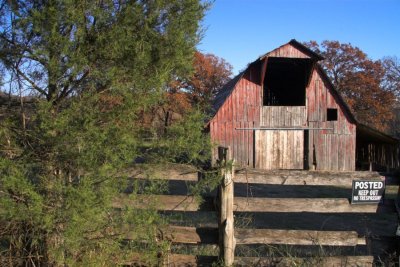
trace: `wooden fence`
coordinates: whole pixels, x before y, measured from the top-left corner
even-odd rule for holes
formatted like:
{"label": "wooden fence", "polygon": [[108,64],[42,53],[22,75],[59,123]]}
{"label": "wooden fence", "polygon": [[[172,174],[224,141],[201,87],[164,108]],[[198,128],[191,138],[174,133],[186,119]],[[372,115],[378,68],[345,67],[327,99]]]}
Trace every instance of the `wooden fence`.
{"label": "wooden fence", "polygon": [[[172,251],[163,262],[167,266],[208,266],[219,259],[227,266],[286,266],[298,264],[326,266],[372,266],[373,262],[381,260],[386,256],[390,257],[395,251],[396,239],[395,235],[398,219],[395,202],[398,190],[398,182],[393,178],[381,176],[374,172],[356,172],[340,173],[309,171],[278,171],[234,170],[234,163],[229,160],[229,150],[220,148],[219,152],[223,171],[223,178],[218,194],[207,196],[203,203],[198,203],[193,196],[175,194],[173,189],[171,195],[139,196],[132,201],[122,196],[115,205],[127,204],[139,208],[145,207],[150,198],[156,198],[160,202],[159,210],[182,214],[193,219],[202,216],[208,220],[187,227],[180,219],[163,231],[173,245],[184,244],[190,246],[202,246],[206,245],[211,247],[206,254],[178,254]],[[354,179],[386,179],[387,193],[383,204],[351,205],[349,201],[351,194],[351,185]],[[195,183],[200,179],[195,171],[177,170],[165,170],[162,178],[174,183]],[[245,247],[255,248],[260,246],[277,247],[277,253],[262,255],[245,254]],[[242,226],[240,221],[247,216],[251,217],[251,224]],[[311,255],[306,251],[317,251],[317,255]],[[303,253],[290,254],[296,249]]]}

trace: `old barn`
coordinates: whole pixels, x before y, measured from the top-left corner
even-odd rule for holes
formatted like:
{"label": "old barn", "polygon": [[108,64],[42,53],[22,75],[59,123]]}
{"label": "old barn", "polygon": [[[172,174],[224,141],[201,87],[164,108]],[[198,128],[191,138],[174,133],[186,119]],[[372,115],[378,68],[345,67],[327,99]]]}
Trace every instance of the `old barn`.
{"label": "old barn", "polygon": [[359,124],[318,63],[322,57],[295,40],[290,42],[260,57],[223,87],[217,95],[213,105],[214,115],[208,125],[212,141],[218,145],[230,148],[234,159],[239,165],[263,169],[307,169],[341,171],[353,171],[357,168],[370,168],[374,166],[394,167],[398,162],[397,140],[389,136],[364,125]]}

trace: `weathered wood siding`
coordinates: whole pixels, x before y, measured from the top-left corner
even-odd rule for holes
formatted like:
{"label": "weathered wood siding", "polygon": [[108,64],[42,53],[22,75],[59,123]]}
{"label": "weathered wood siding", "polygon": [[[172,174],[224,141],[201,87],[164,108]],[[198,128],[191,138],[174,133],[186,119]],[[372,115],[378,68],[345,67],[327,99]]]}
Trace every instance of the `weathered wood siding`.
{"label": "weathered wood siding", "polygon": [[[248,69],[242,79],[239,80],[230,96],[226,99],[224,103],[210,123],[210,127],[211,139],[213,143],[226,147],[230,147],[234,160],[240,165],[254,167],[254,132],[250,130],[237,130],[237,128],[252,128],[260,126],[260,107],[262,104],[261,99],[261,87],[259,83],[260,75],[260,70],[254,67]],[[216,159],[216,151],[213,151],[213,158]]]}
{"label": "weathered wood siding", "polygon": [[256,146],[255,161],[255,167],[259,169],[264,169],[268,170],[277,169],[304,169],[304,130],[256,130],[255,133]]}
{"label": "weathered wood siding", "polygon": [[[245,166],[265,168],[270,169],[301,168],[305,167],[311,169],[324,170],[355,171],[356,127],[343,107],[337,96],[318,68],[313,71],[309,84],[306,90],[306,106],[281,107],[277,106],[263,106],[262,97],[262,87],[266,64],[261,60],[256,63],[251,64],[216,114],[210,123],[210,132],[212,141],[216,144],[230,148],[236,163]],[[285,44],[262,57],[270,57],[311,58],[303,51],[298,49],[290,44]],[[284,127],[315,128],[319,129],[326,128],[331,130],[301,130],[290,133],[284,131],[280,132],[276,130],[271,131],[239,130],[237,128],[257,128],[260,127]],[[327,108],[337,108],[337,121],[327,121]],[[214,160],[217,151],[214,151]]]}
{"label": "weathered wood siding", "polygon": [[310,56],[299,50],[290,44],[286,44],[268,53],[266,56],[271,57],[278,57],[297,58],[310,58]]}
{"label": "weathered wood siding", "polygon": [[305,106],[263,106],[262,109],[260,122],[262,127],[305,127],[307,124],[307,111]]}
{"label": "weathered wood siding", "polygon": [[[331,91],[330,84],[324,80],[318,70],[314,70],[310,83],[306,91],[307,96],[306,103],[308,112],[307,113],[308,127],[322,129],[328,128],[332,130],[310,130],[309,135],[308,160],[310,169],[324,170],[351,171],[355,170],[356,125],[350,122],[343,109],[338,103]],[[333,108],[337,109],[338,116],[337,121],[327,121],[327,108]]]}

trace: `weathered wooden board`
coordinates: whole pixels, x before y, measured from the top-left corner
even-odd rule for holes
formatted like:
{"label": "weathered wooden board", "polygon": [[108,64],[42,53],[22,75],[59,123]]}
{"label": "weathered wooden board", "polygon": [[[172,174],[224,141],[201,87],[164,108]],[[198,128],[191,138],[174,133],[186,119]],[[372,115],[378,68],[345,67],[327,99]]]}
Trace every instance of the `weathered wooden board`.
{"label": "weathered wooden board", "polygon": [[123,193],[119,198],[114,200],[113,207],[117,208],[121,208],[127,206],[140,209],[153,208],[158,210],[173,211],[210,211],[214,210],[212,200],[208,199],[200,204],[194,197],[190,196],[151,195],[137,195],[133,198],[129,198],[129,196]]}
{"label": "weathered wooden board", "polygon": [[279,257],[258,258],[252,257],[237,257],[235,261],[235,266],[256,266],[254,267],[269,266],[281,267],[292,266],[310,266],[333,267],[345,266],[348,267],[357,267],[361,266],[365,267],[369,266],[373,266],[374,259],[373,256],[339,256],[337,257],[316,257],[312,258],[288,257],[287,258]]}
{"label": "weathered wooden board", "polygon": [[191,255],[177,254],[170,254],[169,256],[168,254],[166,261],[165,260],[165,265],[169,267],[186,267],[205,266],[212,266],[213,264],[218,262],[218,257],[216,256]]}
{"label": "weathered wooden board", "polygon": [[116,265],[120,266],[157,266],[180,267],[184,267],[207,266],[211,266],[219,261],[217,256],[189,255],[181,254],[167,254],[160,258],[158,263],[154,262],[148,262],[140,253],[134,252],[128,256],[126,261],[122,262],[116,262]]}
{"label": "weathered wooden board", "polygon": [[338,172],[316,171],[306,171],[284,170],[267,170],[269,171],[253,169],[243,169],[236,172],[234,179],[235,183],[271,184],[292,185],[310,185],[333,186],[352,187],[352,180],[363,179],[371,179],[379,181],[386,180],[386,184],[398,184],[400,179],[382,176],[376,172]]}
{"label": "weathered wooden board", "polygon": [[256,130],[255,133],[256,144],[255,152],[256,168],[268,170],[279,169],[304,169],[304,130]]}
{"label": "weathered wooden board", "polygon": [[218,228],[199,228],[189,227],[173,226],[169,226],[163,233],[164,237],[174,243],[198,244],[218,244]]}
{"label": "weathered wooden board", "polygon": [[[342,104],[338,102],[337,98],[334,94],[330,84],[323,78],[320,71],[317,68],[312,75],[311,81],[306,91],[307,101],[308,126],[314,128],[332,128],[332,130],[311,130],[309,136],[309,160],[309,170],[314,167],[318,170],[351,171],[355,169],[355,145],[356,127],[350,120],[343,110]],[[336,121],[327,121],[327,109],[337,109],[338,117]]]}
{"label": "weathered wooden board", "polygon": [[366,205],[351,205],[348,199],[330,198],[323,198],[319,199],[313,198],[257,198],[235,197],[235,211],[260,212],[306,212],[329,213],[381,213],[394,212],[392,205],[383,206],[370,204]]}
{"label": "weathered wooden board", "polygon": [[135,166],[127,169],[121,174],[129,176],[130,178],[141,179],[152,179],[173,180],[198,181],[199,177],[199,173],[197,169],[192,166],[180,164],[153,165],[149,164],[139,164]]}
{"label": "weathered wooden board", "polygon": [[398,219],[396,213],[388,213],[384,214],[380,213],[376,214],[372,213],[325,213],[303,212],[295,213],[273,212],[264,213],[264,212],[251,213],[243,212],[236,213],[237,225],[245,225],[249,228],[268,229],[285,229],[331,231],[356,231],[359,235],[367,238],[374,237],[378,238],[385,237],[394,237],[396,231]]}
{"label": "weathered wooden board", "polygon": [[[261,99],[261,86],[259,83],[259,74],[254,68],[250,68],[246,72],[233,88],[231,93],[226,99],[224,103],[220,108],[216,115],[210,122],[210,130],[212,142],[218,145],[225,146],[229,146],[232,150],[233,155],[237,163],[244,166],[253,166],[253,156],[254,152],[253,135],[252,131],[237,130],[236,128],[259,127]],[[213,163],[217,159],[215,151],[213,154]]]}
{"label": "weathered wooden board", "polygon": [[[252,266],[256,267],[267,266],[283,267],[292,266],[313,266],[330,267],[335,266],[357,267],[361,266],[365,267],[369,266],[373,266],[373,256],[339,256],[335,257],[317,257],[311,258],[289,257],[270,257],[266,258],[252,257],[236,257],[235,259],[234,266]],[[179,254],[169,254],[165,262],[169,267],[181,266],[189,267],[204,266],[210,266],[218,260],[216,256],[189,255]]]}
{"label": "weathered wooden board", "polygon": [[297,58],[310,58],[310,56],[303,52],[298,49],[291,44],[286,44],[282,46],[281,46],[266,54],[265,56],[272,57],[278,57]]}
{"label": "weathered wooden board", "polygon": [[306,116],[306,106],[262,106],[261,109],[262,115],[260,123],[262,127],[303,127],[307,125]]}
{"label": "weathered wooden board", "polygon": [[[354,231],[321,231],[299,230],[287,230],[265,229],[242,229],[238,228],[235,233],[236,244],[277,244],[300,245],[333,246],[348,246],[365,245],[365,238],[359,238],[357,233]],[[218,228],[202,228],[175,226],[170,226],[162,230],[164,238],[174,243],[195,244],[218,244]],[[127,239],[131,238],[131,234],[127,232],[126,237]]]}
{"label": "weathered wooden board", "polygon": [[237,244],[276,244],[299,245],[344,246],[348,246],[365,245],[366,243],[365,238],[359,238],[357,232],[353,231],[318,231],[296,230],[286,230],[264,229],[236,229],[235,236]]}

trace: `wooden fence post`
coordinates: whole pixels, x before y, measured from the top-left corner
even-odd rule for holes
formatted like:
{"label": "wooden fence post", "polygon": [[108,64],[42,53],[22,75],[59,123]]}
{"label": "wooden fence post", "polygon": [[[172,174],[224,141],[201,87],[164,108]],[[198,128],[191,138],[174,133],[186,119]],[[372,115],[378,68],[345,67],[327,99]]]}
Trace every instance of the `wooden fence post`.
{"label": "wooden fence post", "polygon": [[231,152],[229,148],[225,148],[219,147],[218,150],[219,158],[222,169],[223,180],[220,186],[220,207],[219,230],[219,236],[220,258],[224,260],[224,266],[232,266],[234,262],[235,241],[234,234],[234,219],[233,212],[234,190],[234,184],[233,180],[234,176],[234,163],[232,159]]}

